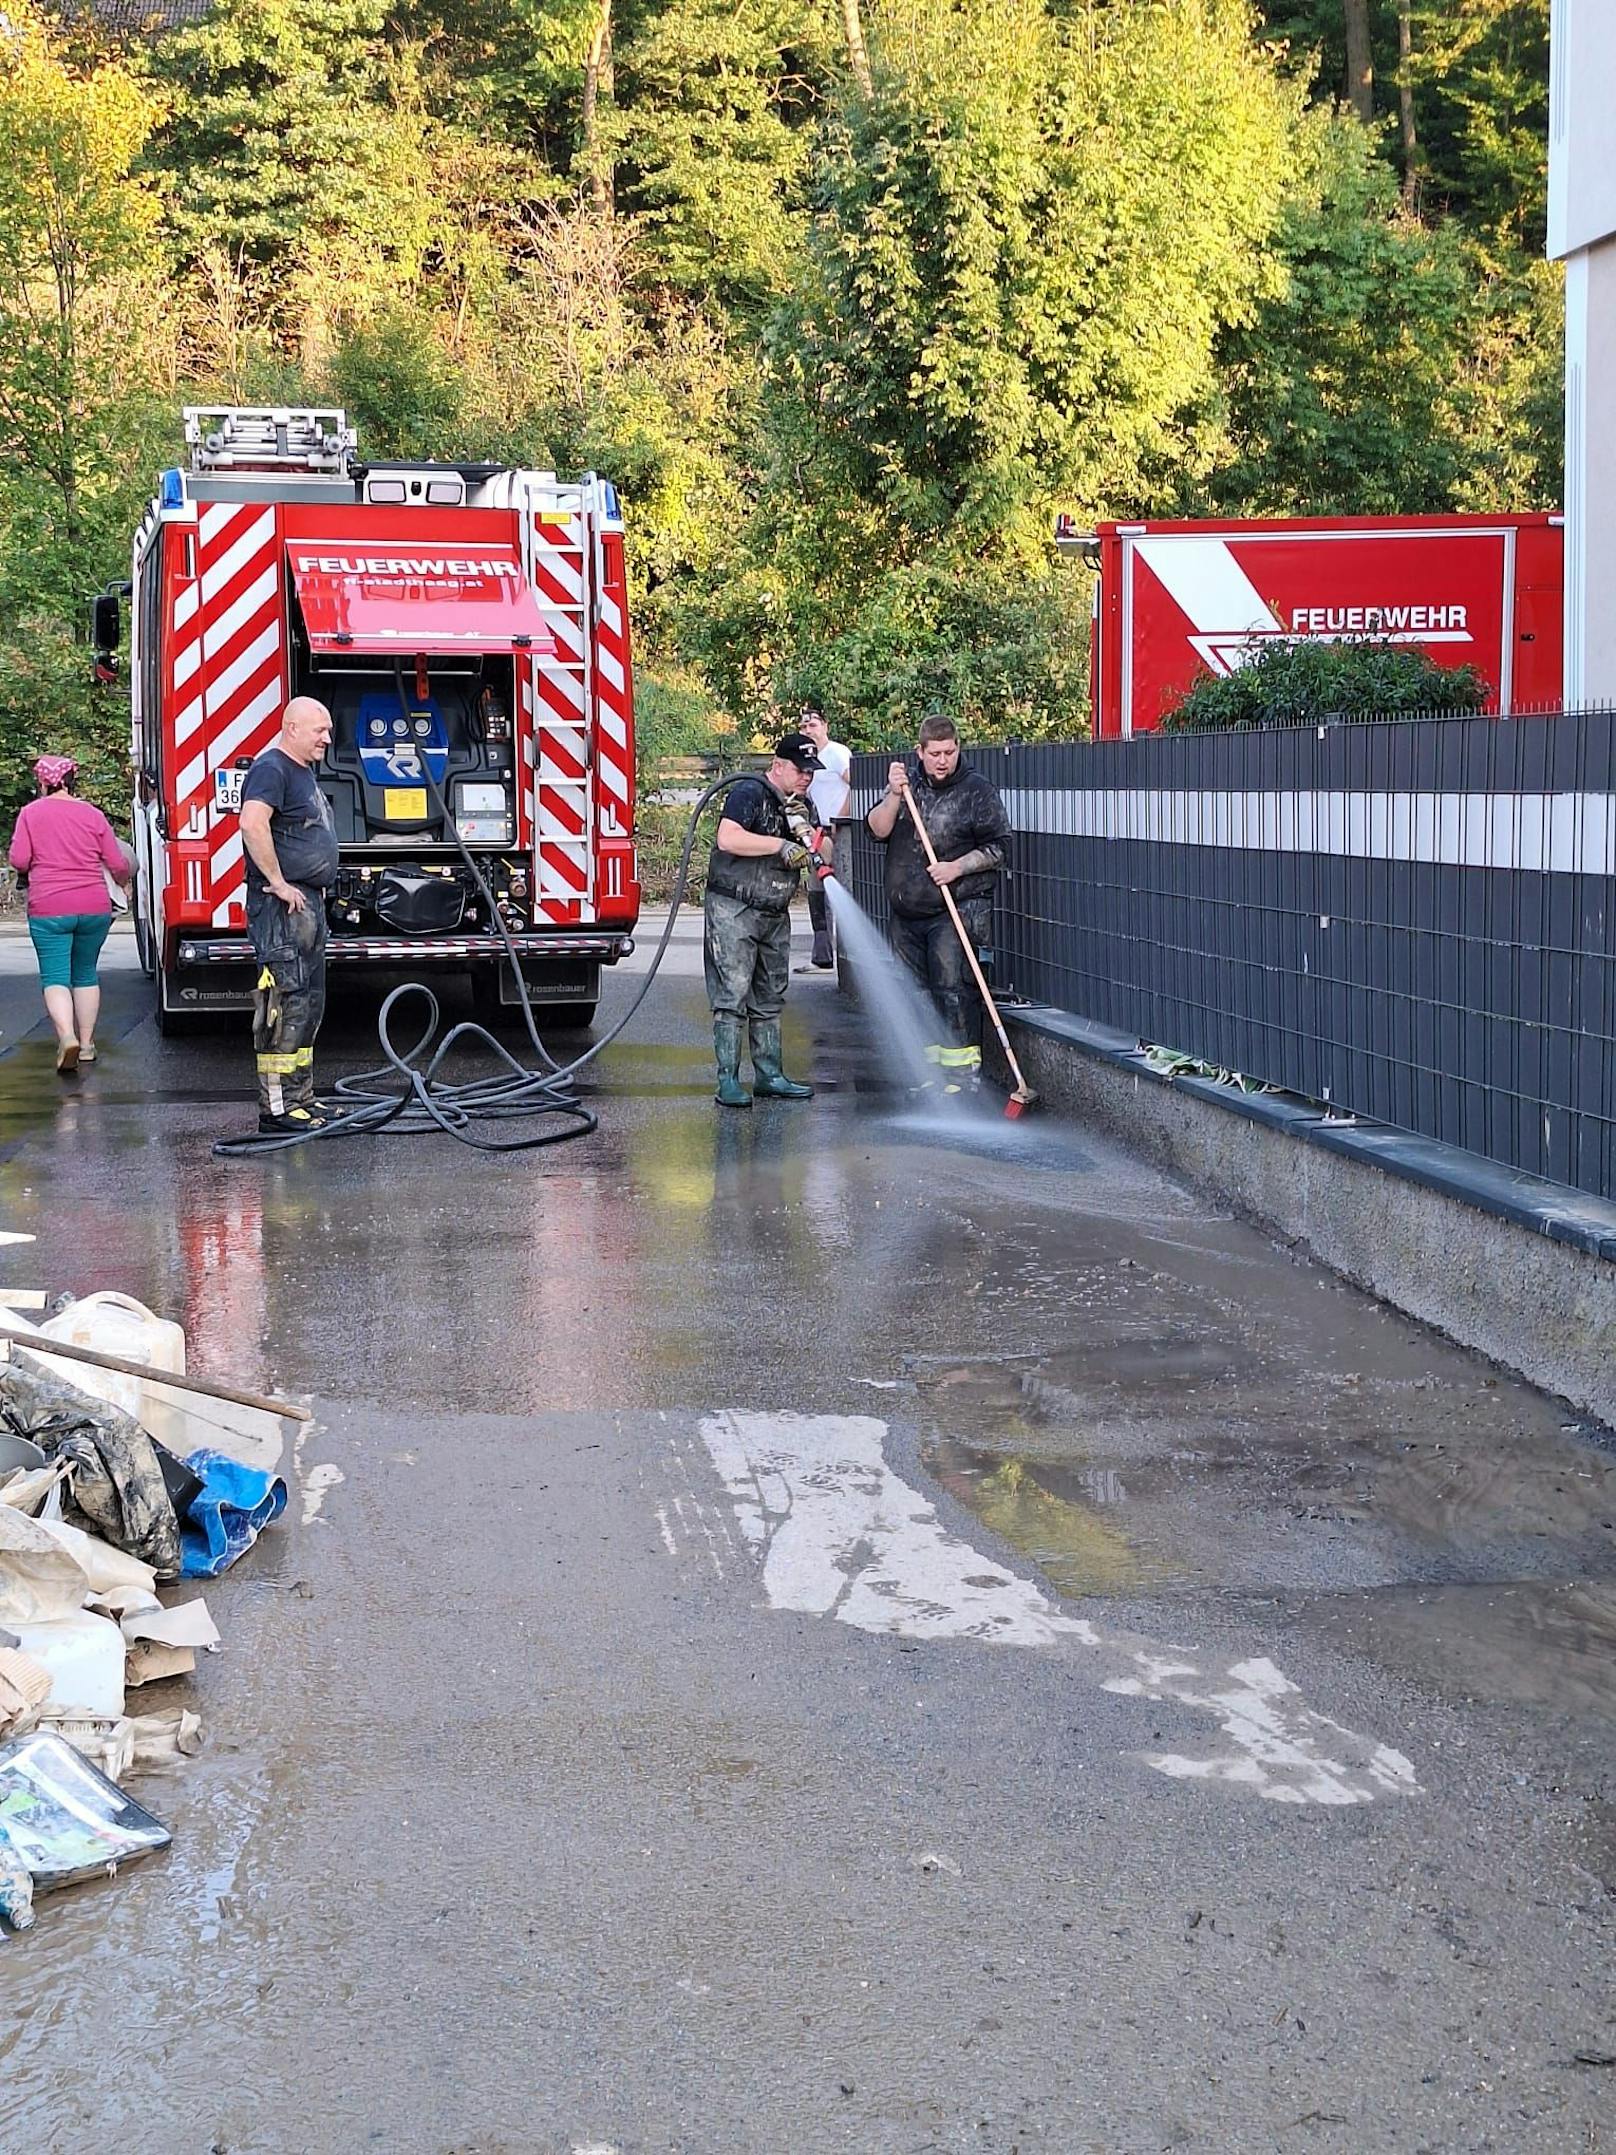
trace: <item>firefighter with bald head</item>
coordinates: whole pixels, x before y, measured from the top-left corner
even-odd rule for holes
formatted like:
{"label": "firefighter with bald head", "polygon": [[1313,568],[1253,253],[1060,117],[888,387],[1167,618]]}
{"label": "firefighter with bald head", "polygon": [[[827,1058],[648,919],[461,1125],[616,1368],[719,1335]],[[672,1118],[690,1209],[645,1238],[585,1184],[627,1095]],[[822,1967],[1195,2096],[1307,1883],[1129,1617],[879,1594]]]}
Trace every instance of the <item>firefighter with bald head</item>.
{"label": "firefighter with bald head", "polygon": [[253,1030],[261,1135],[305,1135],[331,1119],[314,1091],[314,1044],[324,1012],[327,928],[325,895],[336,876],[340,856],[331,811],[314,773],[332,738],[331,712],[313,697],[297,696],[284,707],[278,738],[255,759],[243,783],[240,825],[245,855],[247,927],[257,965]]}
{"label": "firefighter with bald head", "polygon": [[829,845],[814,828],[806,799],[812,778],[821,767],[814,744],[804,732],[792,732],[777,741],[768,772],[736,782],[727,793],[708,868],[704,909],[704,971],[714,1027],[718,1104],[749,1108],[752,1098],[739,1078],[743,1044],[749,1047],[756,1096],[800,1100],[812,1097],[812,1087],[789,1080],[783,1072],[780,1016],[790,974],[790,909],[813,843],[824,853]]}

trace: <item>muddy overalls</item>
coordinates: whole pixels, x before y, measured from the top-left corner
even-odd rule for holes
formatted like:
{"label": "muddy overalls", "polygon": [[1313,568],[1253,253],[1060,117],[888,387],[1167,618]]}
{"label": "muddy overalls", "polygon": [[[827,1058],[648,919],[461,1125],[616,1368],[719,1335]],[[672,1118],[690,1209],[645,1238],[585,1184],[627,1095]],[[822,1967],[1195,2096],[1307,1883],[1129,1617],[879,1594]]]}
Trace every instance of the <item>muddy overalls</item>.
{"label": "muddy overalls", "polygon": [[[811,1097],[811,1087],[794,1083],[783,1074],[780,1014],[790,980],[790,905],[800,886],[800,868],[786,866],[776,855],[737,857],[715,847],[710,856],[704,905],[704,974],[713,1019],[720,1105],[747,1106],[750,1098],[738,1080],[744,1035],[754,1069],[754,1092],[766,1097],[801,1099]],[[760,835],[802,839],[810,827],[803,807],[785,801],[764,778],[757,778],[731,789],[723,814]]]}
{"label": "muddy overalls", "polygon": [[325,892],[336,871],[338,852],[329,807],[309,771],[309,786],[272,809],[271,835],[284,879],[302,890],[307,902],[297,913],[272,895],[249,862],[246,897],[247,927],[258,969],[254,989],[253,1036],[260,1122],[295,1127],[322,1118],[314,1081],[314,1047],[325,1006],[327,930]]}
{"label": "muddy overalls", "polygon": [[[886,843],[885,889],[890,911],[890,942],[895,955],[928,997],[937,1015],[940,1038],[928,1046],[928,1058],[939,1066],[941,1084],[952,1092],[977,1081],[981,1069],[983,1008],[966,955],[905,808]],[[994,881],[1004,861],[1011,828],[996,787],[962,760],[940,784],[929,779],[917,755],[907,759],[911,787],[936,852],[943,861],[970,858],[973,868],[950,886],[960,918],[979,956],[991,939]]]}

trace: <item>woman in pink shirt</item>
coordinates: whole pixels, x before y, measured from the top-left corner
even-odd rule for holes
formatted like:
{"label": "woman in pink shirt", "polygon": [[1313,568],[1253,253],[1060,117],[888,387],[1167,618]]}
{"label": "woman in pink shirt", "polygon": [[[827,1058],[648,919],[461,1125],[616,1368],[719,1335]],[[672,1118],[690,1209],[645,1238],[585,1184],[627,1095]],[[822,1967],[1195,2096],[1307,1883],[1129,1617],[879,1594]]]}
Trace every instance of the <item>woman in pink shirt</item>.
{"label": "woman in pink shirt", "polygon": [[10,848],[10,864],[28,878],[28,925],[38,958],[45,1006],[58,1038],[57,1071],[67,1074],[96,1059],[94,1029],[100,1003],[97,961],[111,924],[112,908],[106,875],[127,888],[131,873],[129,862],[103,811],[73,795],[78,765],[68,757],[45,755],[33,765],[41,796],[21,810]]}

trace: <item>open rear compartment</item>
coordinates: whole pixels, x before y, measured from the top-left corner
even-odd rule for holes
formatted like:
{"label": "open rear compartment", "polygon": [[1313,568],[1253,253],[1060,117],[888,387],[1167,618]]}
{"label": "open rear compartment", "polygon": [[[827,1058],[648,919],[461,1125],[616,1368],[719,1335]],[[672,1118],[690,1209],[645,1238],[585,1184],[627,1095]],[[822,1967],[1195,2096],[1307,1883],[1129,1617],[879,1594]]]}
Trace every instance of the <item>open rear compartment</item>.
{"label": "open rear compartment", "polygon": [[[453,558],[396,564],[323,541],[324,554],[290,544],[289,689],[318,698],[331,710],[334,735],[318,776],[332,812],[343,860],[328,900],[329,962],[420,968],[423,963],[469,973],[482,1015],[520,1003],[507,958],[495,954],[501,924],[518,942],[529,999],[568,1023],[588,1024],[598,999],[601,953],[597,936],[550,934],[537,909],[537,881],[530,835],[522,829],[519,727],[522,721],[521,675],[545,633],[525,586],[455,573],[477,565]],[[435,629],[457,637],[457,649],[411,648]],[[414,573],[443,568],[437,580]]]}

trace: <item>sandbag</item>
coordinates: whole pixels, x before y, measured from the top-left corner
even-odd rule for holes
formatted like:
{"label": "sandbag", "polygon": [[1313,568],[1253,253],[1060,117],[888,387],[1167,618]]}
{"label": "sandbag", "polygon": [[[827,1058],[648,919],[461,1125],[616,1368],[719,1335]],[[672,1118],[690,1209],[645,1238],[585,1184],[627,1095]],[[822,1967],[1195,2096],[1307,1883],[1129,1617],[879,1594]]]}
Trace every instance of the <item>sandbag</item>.
{"label": "sandbag", "polygon": [[64,1518],[147,1563],[161,1579],[178,1576],[181,1562],[180,1528],[151,1437],[123,1410],[80,1391],[76,1386],[13,1359],[0,1364],[0,1425],[34,1442],[52,1460],[66,1461],[70,1469],[70,1494],[64,1506]]}

